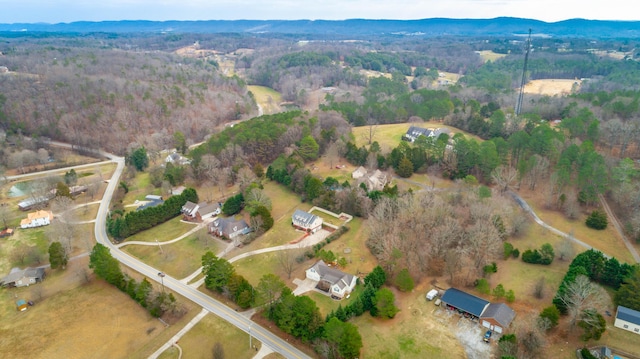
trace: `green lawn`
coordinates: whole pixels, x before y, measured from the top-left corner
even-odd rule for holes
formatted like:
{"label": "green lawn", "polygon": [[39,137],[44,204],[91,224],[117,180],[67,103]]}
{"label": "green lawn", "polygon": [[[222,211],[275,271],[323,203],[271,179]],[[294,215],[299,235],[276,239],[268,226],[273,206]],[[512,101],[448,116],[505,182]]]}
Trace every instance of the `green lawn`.
{"label": "green lawn", "polygon": [[[99,207],[99,204],[89,204],[83,205],[70,211],[70,217],[74,221],[84,221],[97,219],[96,218]],[[76,203],[77,205],[82,203]]]}
{"label": "green lawn", "polygon": [[144,231],[138,233],[127,238],[126,241],[134,241],[155,242],[156,240],[160,242],[168,241],[178,237],[191,230],[197,225],[195,224],[181,222],[182,216],[177,216],[177,217]]}
{"label": "green lawn", "polygon": [[[198,239],[198,232],[174,243],[157,246],[149,246],[131,245],[123,247],[123,250],[133,255],[149,265],[162,270],[171,276],[179,279],[183,278],[192,273],[201,266],[201,257],[208,251],[216,253],[221,249],[217,240],[212,237],[206,240]],[[207,230],[203,228],[199,232]]]}
{"label": "green lawn", "polygon": [[283,185],[281,185],[274,181],[267,181],[264,185],[264,193],[271,199],[272,205],[271,214],[276,222],[284,216],[290,217],[292,214],[294,209],[302,203],[300,197]]}
{"label": "green lawn", "polygon": [[478,51],[479,55],[484,62],[489,62],[489,61],[493,62],[503,57],[507,56],[506,54],[502,54],[496,53],[490,50],[481,50],[483,51]]}
{"label": "green lawn", "polygon": [[263,108],[264,114],[272,114],[280,111],[280,107],[279,105],[282,101],[282,97],[280,93],[269,87],[253,85],[248,85],[247,89],[252,92],[257,103]]}
{"label": "green lawn", "polygon": [[304,295],[308,296],[315,301],[319,309],[322,316],[324,317],[329,314],[333,311],[338,309],[339,306],[345,307],[361,294],[364,289],[363,285],[357,285],[352,293],[351,292],[350,298],[345,298],[342,300],[335,300],[324,294],[313,291],[305,293]]}
{"label": "green lawn", "polygon": [[157,195],[161,194],[159,189],[155,188],[151,185],[149,173],[147,172],[138,172],[133,180],[129,181],[128,184],[129,192],[124,196],[123,202],[125,205],[132,204],[137,200],[141,201],[145,200],[145,196],[151,194]]}

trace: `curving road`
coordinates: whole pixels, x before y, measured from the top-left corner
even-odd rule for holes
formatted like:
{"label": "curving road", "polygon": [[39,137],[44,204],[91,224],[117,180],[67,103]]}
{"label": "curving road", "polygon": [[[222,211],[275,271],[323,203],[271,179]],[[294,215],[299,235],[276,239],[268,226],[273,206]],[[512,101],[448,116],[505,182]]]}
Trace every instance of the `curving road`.
{"label": "curving road", "polygon": [[[163,280],[164,286],[192,301],[208,311],[213,313],[259,340],[265,345],[287,358],[310,358],[309,356],[264,328],[232,309],[203,293],[170,276],[165,276]],[[115,156],[107,153],[101,153],[117,164],[117,168],[108,184],[99,208],[95,225],[95,235],[97,242],[110,248],[112,256],[126,266],[157,282],[160,282],[159,270],[150,266],[123,252],[110,241],[106,232],[106,218],[108,213],[110,202],[124,168],[124,158]]]}

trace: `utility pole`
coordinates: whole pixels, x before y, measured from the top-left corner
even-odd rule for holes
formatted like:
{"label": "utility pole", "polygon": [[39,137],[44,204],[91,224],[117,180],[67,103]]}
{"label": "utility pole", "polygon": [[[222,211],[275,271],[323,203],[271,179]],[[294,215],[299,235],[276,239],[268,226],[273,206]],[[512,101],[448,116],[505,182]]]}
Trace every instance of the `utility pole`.
{"label": "utility pole", "polygon": [[523,68],[521,83],[519,91],[519,95],[517,101],[515,109],[515,114],[516,116],[520,115],[522,109],[523,95],[524,91],[524,87],[526,83],[526,74],[527,70],[528,62],[531,46],[531,34],[532,30],[529,28],[529,33],[527,41],[526,46],[525,58]]}
{"label": "utility pole", "polygon": [[252,323],[250,323],[248,328],[249,336],[249,348],[251,349],[253,348],[252,343],[251,327]]}
{"label": "utility pole", "polygon": [[162,291],[163,295],[165,293],[163,281],[163,278],[166,276],[165,273],[161,272],[158,272],[158,276],[159,276],[161,280]]}

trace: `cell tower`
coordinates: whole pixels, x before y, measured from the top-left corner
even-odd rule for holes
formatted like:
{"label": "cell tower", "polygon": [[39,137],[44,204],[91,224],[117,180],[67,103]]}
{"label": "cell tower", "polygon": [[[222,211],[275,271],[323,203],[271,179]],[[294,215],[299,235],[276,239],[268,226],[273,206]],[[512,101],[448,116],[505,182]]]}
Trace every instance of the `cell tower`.
{"label": "cell tower", "polygon": [[523,100],[524,88],[526,81],[526,75],[528,63],[528,60],[531,48],[531,29],[529,29],[529,33],[526,45],[526,50],[524,63],[521,82],[519,93],[515,109],[515,115],[517,116],[521,114]]}

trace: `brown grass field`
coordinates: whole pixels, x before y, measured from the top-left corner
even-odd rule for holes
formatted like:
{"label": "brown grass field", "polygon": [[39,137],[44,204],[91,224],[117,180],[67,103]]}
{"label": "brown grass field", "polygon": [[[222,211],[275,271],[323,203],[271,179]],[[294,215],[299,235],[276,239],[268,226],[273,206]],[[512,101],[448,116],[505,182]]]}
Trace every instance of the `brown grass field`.
{"label": "brown grass field", "polygon": [[524,92],[530,94],[536,94],[550,96],[561,96],[570,94],[579,89],[582,80],[576,79],[575,80],[569,79],[542,79],[540,80],[531,80],[525,85]]}
{"label": "brown grass field", "polygon": [[489,62],[489,61],[493,62],[499,59],[507,56],[506,54],[502,54],[496,53],[490,50],[484,50],[480,51],[476,51],[476,52],[481,58],[484,62]]}
{"label": "brown grass field", "polygon": [[262,86],[252,85],[248,85],[247,89],[252,92],[256,101],[262,108],[265,114],[272,114],[277,113],[282,111],[282,110],[279,104],[282,102],[282,97],[280,93],[268,87]]}

